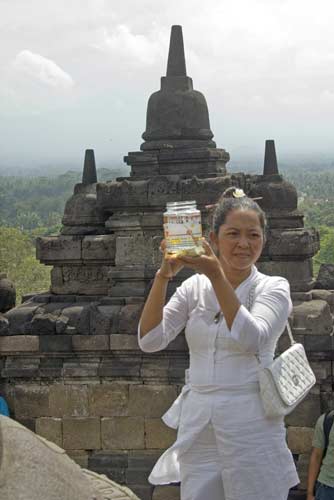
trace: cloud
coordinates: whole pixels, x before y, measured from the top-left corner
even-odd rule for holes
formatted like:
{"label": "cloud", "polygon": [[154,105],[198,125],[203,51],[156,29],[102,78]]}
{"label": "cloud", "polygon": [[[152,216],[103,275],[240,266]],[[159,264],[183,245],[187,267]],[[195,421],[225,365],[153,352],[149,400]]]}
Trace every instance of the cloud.
{"label": "cloud", "polygon": [[96,33],[96,43],[92,42],[92,47],[98,50],[112,54],[118,58],[120,62],[124,62],[124,58],[136,66],[149,66],[155,63],[159,57],[161,57],[164,51],[164,41],[158,33],[149,36],[142,34],[136,34],[131,31],[130,27],[124,24],[120,24],[112,29],[105,27],[99,28]]}
{"label": "cloud", "polygon": [[[59,120],[59,130],[63,130],[63,121],[73,125],[61,138],[64,145],[64,155],[73,150],[76,135],[85,141],[93,135],[100,138],[99,148],[103,147],[103,138],[113,138],[105,147],[121,157],[128,149],[137,147],[144,127],[147,98],[159,87],[159,81],[166,69],[170,28],[172,24],[181,24],[183,28],[188,76],[193,78],[194,88],[204,93],[208,103],[212,129],[216,136],[217,144],[228,149],[235,147],[252,148],[270,134],[275,138],[281,136],[282,148],[314,149],[324,136],[332,149],[331,124],[333,111],[334,73],[333,0],[321,0],[321,8],[311,0],[207,0],[203,9],[203,0],[150,0],[113,2],[108,0],[59,0],[55,2],[10,0],[3,3],[0,24],[3,42],[0,46],[0,112],[12,117],[11,139],[7,141],[8,154],[16,155],[25,147],[17,147],[17,129],[25,112],[29,117],[26,133],[20,135],[20,140],[38,137],[45,131],[45,140],[41,146],[51,154],[54,149],[54,135],[44,122]],[[30,115],[41,112],[41,119],[31,122]],[[8,130],[8,119],[2,127]]]}
{"label": "cloud", "polygon": [[74,82],[71,76],[59,67],[55,62],[36,53],[34,53],[28,50],[24,50],[17,54],[12,64],[12,68],[16,71],[24,75],[49,87],[65,90],[71,89],[74,85]]}

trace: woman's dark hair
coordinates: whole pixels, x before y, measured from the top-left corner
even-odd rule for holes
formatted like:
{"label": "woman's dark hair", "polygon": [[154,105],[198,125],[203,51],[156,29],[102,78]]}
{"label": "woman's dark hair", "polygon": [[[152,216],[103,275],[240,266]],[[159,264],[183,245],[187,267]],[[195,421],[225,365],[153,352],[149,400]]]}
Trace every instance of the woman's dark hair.
{"label": "woman's dark hair", "polygon": [[214,212],[212,222],[212,229],[217,236],[218,234],[220,226],[225,223],[226,218],[229,213],[234,210],[254,210],[258,215],[260,224],[263,232],[263,236],[266,237],[266,232],[267,222],[265,213],[255,201],[244,194],[243,191],[235,187],[231,187],[226,189],[219,199]]}

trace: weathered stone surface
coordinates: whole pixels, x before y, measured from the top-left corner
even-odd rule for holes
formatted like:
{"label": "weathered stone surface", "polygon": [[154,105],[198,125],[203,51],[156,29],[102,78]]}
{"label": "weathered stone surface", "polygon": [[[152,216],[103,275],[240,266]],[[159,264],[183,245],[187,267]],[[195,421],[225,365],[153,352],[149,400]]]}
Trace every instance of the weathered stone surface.
{"label": "weathered stone surface", "polygon": [[323,300],[325,301],[329,304],[332,315],[334,312],[334,291],[316,289],[312,291],[312,299],[317,300]]}
{"label": "weathered stone surface", "polygon": [[318,352],[332,351],[334,346],[333,337],[327,334],[328,335],[314,335],[306,334],[305,337],[304,346],[307,352],[317,351]]}
{"label": "weathered stone surface", "polygon": [[[90,184],[86,185],[81,183],[77,183],[74,188],[74,194],[70,197],[66,203],[62,222],[64,226],[83,226],[85,227],[92,226],[92,228],[102,226],[105,219],[104,215],[97,205],[96,192],[96,188],[97,184]],[[84,230],[78,233],[85,234]],[[90,228],[90,235],[92,233]]]}
{"label": "weathered stone surface", "polygon": [[60,378],[62,374],[63,360],[61,357],[53,357],[51,358],[41,358],[40,361],[39,373],[41,378],[47,378],[58,379]]}
{"label": "weathered stone surface", "polygon": [[[62,308],[62,312],[61,317],[63,318],[67,318],[67,323],[64,319],[63,322],[66,323],[65,333],[69,333],[72,331],[73,333],[88,334],[90,333],[90,305],[84,302],[78,302]],[[59,316],[58,321],[61,320]]]}
{"label": "weathered stone surface", "polygon": [[137,333],[138,325],[143,306],[140,304],[130,304],[123,307],[120,312],[119,327],[120,332],[135,334]]}
{"label": "weathered stone surface", "polygon": [[0,312],[0,335],[5,335],[8,333],[9,329],[9,322],[7,318],[2,314]]}
{"label": "weathered stone surface", "polygon": [[101,423],[102,447],[104,449],[118,449],[122,450],[127,449],[144,449],[144,419],[141,417],[110,417],[108,418],[102,418]]}
{"label": "weathered stone surface", "polygon": [[289,426],[287,432],[287,437],[288,445],[292,453],[301,454],[310,453],[312,446],[312,441],[314,430],[313,428],[305,427],[295,427]]}
{"label": "weathered stone surface", "polygon": [[128,455],[128,467],[132,469],[142,469],[151,470],[162,453],[158,450],[131,450]]}
{"label": "weathered stone surface", "polygon": [[140,500],[151,500],[152,498],[153,486],[146,483],[145,484],[145,485],[132,484],[128,486],[130,487],[132,492],[133,492],[137,495]]}
{"label": "weathered stone surface", "polygon": [[36,433],[39,435],[61,447],[63,442],[62,429],[62,418],[46,417],[36,418]]}
{"label": "weathered stone surface", "polygon": [[141,359],[138,359],[138,357],[133,358],[120,356],[116,356],[111,360],[104,360],[103,359],[98,371],[99,376],[106,377],[118,377],[122,378],[126,377],[126,379],[138,378],[140,374],[141,363]]}
{"label": "weathered stone surface", "polygon": [[286,261],[275,260],[265,261],[260,261],[257,266],[259,270],[265,274],[285,277],[290,283],[291,291],[308,291],[312,288],[314,283],[312,271],[312,264],[311,259],[304,259],[306,260]]}
{"label": "weathered stone surface", "polygon": [[4,336],[0,337],[0,353],[7,353],[14,352],[12,353],[25,352],[35,352],[39,350],[39,337],[35,336],[15,335],[11,336]]}
{"label": "weathered stone surface", "polygon": [[31,322],[31,333],[35,335],[52,334],[56,333],[56,323],[59,316],[52,314],[39,313],[34,315]]}
{"label": "weathered stone surface", "polygon": [[301,256],[312,257],[319,249],[319,234],[312,229],[299,228],[301,229],[287,229],[289,230],[274,229],[270,230],[268,237],[267,244],[263,255],[278,256],[288,256],[292,260],[296,256]]}
{"label": "weathered stone surface", "polygon": [[116,334],[114,335],[110,335],[110,350],[125,350],[123,351],[132,350],[138,350],[139,348],[137,338],[135,335],[120,334]]}
{"label": "weathered stone surface", "polygon": [[109,350],[110,346],[109,335],[74,335],[72,339],[73,351],[83,351],[87,352],[98,351],[105,351]]}
{"label": "weathered stone surface", "polygon": [[304,490],[308,489],[307,488],[308,468],[309,467],[310,455],[311,454],[307,453],[299,455],[297,464],[298,470],[299,479],[300,479],[299,489]]}
{"label": "weathered stone surface", "polygon": [[274,209],[285,210],[291,212],[295,211],[297,209],[298,201],[298,197],[296,189],[293,185],[285,180],[279,175],[272,175],[268,176],[259,176],[258,181],[253,187],[250,193],[248,193],[250,197],[260,197],[259,204],[265,211],[276,210]]}
{"label": "weathered stone surface", "polygon": [[57,317],[56,322],[56,332],[57,334],[61,334],[65,332],[68,324],[69,322],[69,318],[64,315],[61,315]]}
{"label": "weathered stone surface", "polygon": [[[232,180],[231,176],[227,176],[212,178],[203,178],[205,179],[198,178],[195,174],[189,179],[185,179],[181,181],[182,200],[196,199],[198,206],[217,202],[220,196],[224,191],[226,189],[232,185]],[[240,186],[238,181],[238,187],[243,187],[245,186]],[[194,174],[195,170],[192,171]],[[203,212],[202,216],[204,216]]]}
{"label": "weathered stone surface", "polygon": [[131,385],[129,388],[129,415],[135,416],[156,417],[160,417],[165,413],[177,396],[175,387],[163,385]]}
{"label": "weathered stone surface", "polygon": [[35,384],[28,384],[24,385],[15,385],[15,416],[32,417],[52,416],[50,411],[49,402],[49,387]]}
{"label": "weathered stone surface", "polygon": [[147,181],[132,181],[124,180],[120,182],[101,183],[97,184],[97,202],[99,207],[107,213],[109,211],[114,212],[115,206],[116,208],[127,207],[147,207],[148,202],[147,197],[148,188]]}
{"label": "weathered stone surface", "polygon": [[84,450],[101,449],[101,432],[100,419],[92,417],[71,418],[65,417],[63,420],[63,447],[67,450],[76,450],[80,449]]}
{"label": "weathered stone surface", "polygon": [[147,194],[148,198],[148,206],[166,206],[167,202],[177,201],[181,200],[181,192],[179,178],[175,177],[163,176],[159,175],[153,177],[148,180],[148,190]]}
{"label": "weathered stone surface", "polygon": [[321,264],[318,275],[316,283],[316,288],[332,290],[334,290],[334,264]]}
{"label": "weathered stone surface", "polygon": [[84,164],[82,179],[82,184],[85,185],[89,185],[97,183],[97,176],[94,151],[93,149],[86,149],[85,153]]}
{"label": "weathered stone surface", "polygon": [[154,488],[154,492],[153,495],[152,500],[180,500],[180,490],[179,486],[169,485],[165,485],[167,486],[158,486]]}
{"label": "weathered stone surface", "polygon": [[189,368],[189,360],[188,356],[185,355],[184,357],[180,358],[175,358],[170,360],[168,375],[170,381],[179,383],[184,381],[185,374],[185,370]]}
{"label": "weathered stone surface", "polygon": [[36,240],[36,255],[37,259],[46,264],[48,264],[60,262],[65,263],[65,262],[80,261],[82,257],[81,252],[81,237],[65,236],[48,236],[46,237],[38,237]]}
{"label": "weathered stone surface", "polygon": [[87,359],[81,358],[77,359],[64,360],[63,371],[63,375],[65,378],[82,379],[97,378],[100,361],[99,358],[89,358]]}
{"label": "weathered stone surface", "polygon": [[14,283],[10,280],[8,278],[6,273],[0,273],[0,313],[4,313],[15,307],[16,299],[16,289]]}
{"label": "weathered stone surface", "polygon": [[51,291],[56,294],[68,294],[97,295],[108,295],[108,274],[109,268],[106,266],[96,265],[78,266],[72,266],[64,266],[52,268],[51,276]]}
{"label": "weathered stone surface", "polygon": [[119,315],[121,308],[117,305],[98,305],[91,307],[90,322],[90,328],[89,330],[92,335],[108,335],[117,332],[119,327]]}
{"label": "weathered stone surface", "polygon": [[72,352],[72,341],[71,336],[65,335],[44,335],[40,337],[40,352],[51,352],[53,353],[58,352]]}
{"label": "weathered stone surface", "polygon": [[[179,140],[186,144],[187,140],[205,142],[209,146],[215,145],[211,140],[213,135],[210,129],[208,110],[204,96],[193,89],[191,78],[186,76],[182,35],[182,27],[173,25],[171,37],[167,70],[167,76],[161,79],[161,90],[151,95],[148,104],[146,130],[143,134],[143,138],[147,142],[142,145],[143,150],[161,149],[160,143],[172,141],[173,145]],[[182,59],[177,54],[183,54],[183,67],[175,62]],[[178,36],[180,41],[176,41]]]}
{"label": "weathered stone surface", "polygon": [[320,398],[320,394],[315,394],[311,391],[307,396],[293,411],[293,412],[286,417],[285,421],[288,426],[299,427],[308,427],[313,428],[317,420],[321,413]]}
{"label": "weathered stone surface", "polygon": [[314,371],[316,378],[319,383],[324,381],[328,379],[332,375],[332,371],[331,362],[327,361],[317,361],[319,362],[312,361],[310,364],[313,371]]}
{"label": "weathered stone surface", "polygon": [[81,417],[89,415],[88,402],[88,390],[87,386],[75,386],[59,384],[53,384],[50,388],[49,399],[50,411],[53,416],[58,417],[66,417],[71,416],[76,417],[80,416]]}
{"label": "weathered stone surface", "polygon": [[89,460],[89,465],[93,467],[116,468],[128,468],[128,452],[119,450],[115,451],[108,450],[110,451],[99,451],[90,455]]}
{"label": "weathered stone surface", "polygon": [[91,236],[85,236],[82,243],[82,258],[86,261],[101,261],[106,262],[110,265],[114,263],[115,257],[115,235],[93,235]]}
{"label": "weathered stone surface", "polygon": [[321,413],[324,413],[333,409],[334,405],[334,395],[332,389],[332,384],[330,384],[330,386],[326,388],[322,386],[322,392],[320,393],[321,409]]}
{"label": "weathered stone surface", "polygon": [[89,453],[83,450],[69,450],[68,455],[71,459],[81,467],[84,468],[88,468],[88,461]]}
{"label": "weathered stone surface", "polygon": [[5,365],[1,373],[2,377],[8,377],[33,378],[38,376],[39,372],[40,358],[34,358],[28,357],[28,358],[17,356],[10,356],[5,359]]}
{"label": "weathered stone surface", "polygon": [[34,418],[30,418],[18,417],[14,419],[16,420],[15,421],[22,425],[34,433],[36,432],[36,419]]}
{"label": "weathered stone surface", "polygon": [[140,374],[142,379],[144,380],[148,379],[152,381],[168,380],[169,364],[169,359],[148,359],[144,358],[142,364]]}
{"label": "weathered stone surface", "polygon": [[[90,471],[82,469],[69,458],[61,448],[28,430],[13,420],[0,415],[0,441],[2,445],[2,457],[0,475],[0,498],[5,499],[46,500],[103,500],[107,498],[111,500],[140,500],[128,488],[122,487],[111,481]],[[73,456],[78,452],[74,449]]]}
{"label": "weathered stone surface", "polygon": [[188,346],[184,335],[182,334],[180,334],[167,346],[166,350],[169,351],[183,351],[188,352]]}
{"label": "weathered stone surface", "polygon": [[128,265],[154,265],[153,256],[153,243],[152,238],[148,238],[143,235],[136,235],[134,236],[118,236],[116,240],[116,257],[115,262],[117,266]]}
{"label": "weathered stone surface", "polygon": [[109,451],[106,452],[102,451],[92,454],[89,458],[88,464],[90,469],[100,474],[104,474],[111,479],[124,483],[126,482],[126,477],[125,473],[128,465],[128,456],[127,452],[123,452],[119,450],[116,452]]}
{"label": "weathered stone surface", "polygon": [[30,323],[32,319],[34,314],[40,305],[35,303],[30,302],[26,302],[20,306],[12,309],[5,314],[5,316],[9,322],[9,333],[12,335],[16,335],[21,334],[30,333]]}
{"label": "weathered stone surface", "polygon": [[138,468],[134,469],[128,468],[126,471],[126,483],[130,485],[131,484],[148,484],[148,480],[149,472],[151,472],[146,469],[140,469]]}
{"label": "weathered stone surface", "polygon": [[106,417],[111,416],[124,416],[128,415],[128,409],[129,389],[127,384],[113,383],[105,383],[103,384],[93,385],[88,388],[89,402],[89,414],[93,416],[102,416]]}
{"label": "weathered stone surface", "polygon": [[320,335],[331,334],[333,327],[333,320],[328,303],[322,300],[314,300],[310,302],[304,302],[295,306],[293,310],[293,326],[296,328],[305,328],[305,333],[309,333],[315,335]]}
{"label": "weathered stone surface", "polygon": [[160,418],[145,418],[145,447],[149,449],[163,449],[167,448],[172,445],[176,438],[176,431],[168,427],[162,422]]}

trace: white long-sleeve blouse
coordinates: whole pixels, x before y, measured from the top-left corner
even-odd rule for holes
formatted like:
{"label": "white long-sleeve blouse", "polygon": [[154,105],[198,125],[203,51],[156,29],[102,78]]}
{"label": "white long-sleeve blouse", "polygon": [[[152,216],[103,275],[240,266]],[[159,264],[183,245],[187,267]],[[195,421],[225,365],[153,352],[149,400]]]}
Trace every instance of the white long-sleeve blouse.
{"label": "white long-sleeve blouse", "polygon": [[[164,308],[162,322],[141,338],[138,334],[139,347],[146,352],[154,352],[164,349],[184,328],[190,354],[190,364],[189,373],[190,383],[195,386],[216,386],[225,387],[238,386],[258,381],[259,361],[263,367],[272,361],[277,341],[284,329],[292,308],[289,283],[285,278],[264,275],[253,266],[250,276],[234,290],[241,304],[230,330],[222,316],[217,317],[220,307],[210,280],[205,275],[195,274],[181,284]],[[246,307],[250,294],[255,296],[249,311]]]}

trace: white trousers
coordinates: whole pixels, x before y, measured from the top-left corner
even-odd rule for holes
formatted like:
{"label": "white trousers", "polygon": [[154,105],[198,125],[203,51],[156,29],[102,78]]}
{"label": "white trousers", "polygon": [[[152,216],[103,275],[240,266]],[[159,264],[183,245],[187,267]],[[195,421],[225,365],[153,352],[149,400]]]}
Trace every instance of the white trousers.
{"label": "white trousers", "polygon": [[[218,451],[214,430],[211,424],[208,424],[200,433],[190,448],[179,457],[181,480],[181,500],[235,500],[235,495],[229,491],[224,491],[224,484],[222,474],[223,467],[222,463],[222,459]],[[265,500],[287,500],[290,488],[286,488],[285,491],[273,491],[273,496]],[[258,500],[253,496],[247,495],[237,500]]]}

